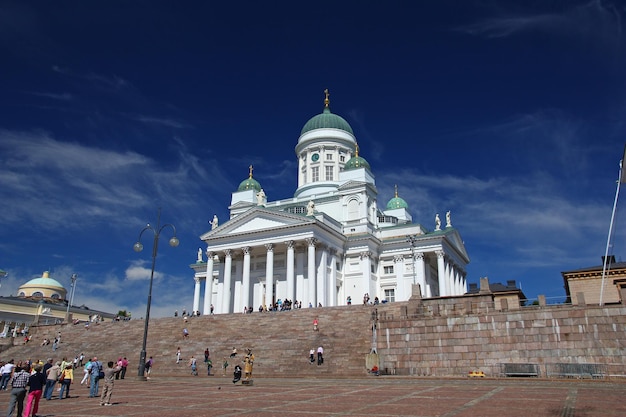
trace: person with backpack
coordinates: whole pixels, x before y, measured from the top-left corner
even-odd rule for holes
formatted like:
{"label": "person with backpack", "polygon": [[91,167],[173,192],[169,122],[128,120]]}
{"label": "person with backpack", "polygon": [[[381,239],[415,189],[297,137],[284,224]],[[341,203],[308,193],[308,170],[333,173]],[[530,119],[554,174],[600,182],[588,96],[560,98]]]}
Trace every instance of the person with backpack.
{"label": "person with backpack", "polygon": [[102,364],[95,355],[91,362],[90,373],[90,391],[89,398],[93,398],[98,397],[99,384],[99,380],[102,379],[100,375],[104,376],[102,368]]}

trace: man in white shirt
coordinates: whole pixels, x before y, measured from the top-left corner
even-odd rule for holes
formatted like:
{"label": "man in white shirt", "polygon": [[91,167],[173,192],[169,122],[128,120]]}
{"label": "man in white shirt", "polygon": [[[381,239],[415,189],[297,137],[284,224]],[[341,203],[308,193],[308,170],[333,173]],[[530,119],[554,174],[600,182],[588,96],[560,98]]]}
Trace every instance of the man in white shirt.
{"label": "man in white shirt", "polygon": [[8,383],[14,368],[14,361],[12,358],[11,360],[1,367],[0,370],[1,377],[0,384],[0,390],[7,390]]}

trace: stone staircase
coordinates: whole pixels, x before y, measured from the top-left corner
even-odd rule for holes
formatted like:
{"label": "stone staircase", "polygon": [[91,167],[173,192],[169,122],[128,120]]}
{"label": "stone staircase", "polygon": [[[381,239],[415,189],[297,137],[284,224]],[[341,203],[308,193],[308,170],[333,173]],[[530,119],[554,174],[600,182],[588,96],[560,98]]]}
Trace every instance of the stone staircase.
{"label": "stone staircase", "polygon": [[[306,309],[278,312],[203,316],[189,318],[186,324],[181,317],[150,319],[147,347],[147,356],[153,356],[155,364],[152,375],[187,375],[191,372],[186,363],[192,354],[198,359],[199,375],[207,375],[203,362],[205,348],[209,348],[213,365],[212,373],[222,374],[221,368],[223,357],[227,357],[230,365],[226,374],[231,377],[235,363],[240,363],[247,348],[251,348],[255,356],[254,375],[262,377],[280,376],[333,377],[366,375],[365,356],[370,352],[372,345],[371,317],[374,307],[359,305]],[[97,355],[101,361],[115,360],[121,356],[126,356],[130,362],[127,375],[134,377],[137,373],[137,366],[143,338],[144,320],[119,321],[93,324],[87,329],[82,325],[67,325],[31,326],[30,331],[33,340],[26,345],[16,345],[2,352],[2,357],[16,360],[53,358],[58,361],[65,357],[72,358],[84,351],[86,357]],[[324,365],[309,364],[309,350],[324,346]],[[60,331],[62,335],[59,347],[54,353],[51,346],[39,346],[44,337],[53,338]],[[181,364],[175,364],[177,346],[181,348]],[[233,347],[237,347],[238,353],[236,360],[228,358]],[[316,316],[319,321],[319,331],[314,332],[312,323]],[[183,339],[183,330],[186,326],[189,332],[189,339]],[[392,306],[376,306],[379,312]]]}

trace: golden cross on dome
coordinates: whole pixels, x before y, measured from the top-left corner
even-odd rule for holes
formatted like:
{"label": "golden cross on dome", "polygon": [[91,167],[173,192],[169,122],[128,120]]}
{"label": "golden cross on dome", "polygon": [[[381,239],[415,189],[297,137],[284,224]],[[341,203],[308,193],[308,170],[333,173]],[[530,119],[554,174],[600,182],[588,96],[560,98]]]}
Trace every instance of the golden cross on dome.
{"label": "golden cross on dome", "polygon": [[253,172],[253,165],[250,165],[249,168],[249,178],[252,178]]}
{"label": "golden cross on dome", "polygon": [[397,199],[398,195],[398,188],[397,184],[394,186],[395,190],[395,196]]}
{"label": "golden cross on dome", "polygon": [[324,101],[325,107],[329,107],[329,102],[330,104],[329,97],[329,91],[330,90],[326,89],[324,91],[325,96],[325,100]]}

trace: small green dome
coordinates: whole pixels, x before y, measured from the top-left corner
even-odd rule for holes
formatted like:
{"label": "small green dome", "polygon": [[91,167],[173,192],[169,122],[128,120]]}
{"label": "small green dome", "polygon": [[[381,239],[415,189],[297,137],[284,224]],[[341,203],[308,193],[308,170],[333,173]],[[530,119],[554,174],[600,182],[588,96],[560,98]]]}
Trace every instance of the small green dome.
{"label": "small green dome", "polygon": [[253,189],[257,191],[261,191],[261,186],[259,182],[252,178],[248,178],[240,183],[239,188],[238,186],[238,191],[243,191]]}
{"label": "small green dome", "polygon": [[395,187],[395,195],[387,204],[386,208],[389,209],[399,209],[401,208],[408,209],[408,205],[405,200],[398,196],[398,188],[396,184]]}
{"label": "small green dome", "polygon": [[357,155],[349,159],[346,163],[344,167],[344,170],[348,170],[360,168],[364,167],[370,169],[372,169],[371,168],[368,162],[363,158]]}
{"label": "small green dome", "polygon": [[253,178],[252,174],[253,170],[253,166],[251,164],[249,167],[249,177],[245,180],[241,182],[238,188],[238,191],[242,191],[251,190],[261,191],[262,188],[259,182],[254,179]]}
{"label": "small green dome", "polygon": [[405,200],[399,197],[395,197],[388,201],[386,208],[389,209],[408,208],[408,205]]}
{"label": "small green dome", "polygon": [[354,136],[353,130],[347,121],[340,116],[332,113],[331,112],[329,107],[325,107],[322,114],[317,115],[313,117],[306,123],[302,129],[301,135],[305,134],[305,133],[316,129],[327,128],[333,128],[346,131]]}
{"label": "small green dome", "polygon": [[368,162],[363,158],[359,156],[359,150],[358,143],[355,151],[355,155],[347,161],[344,167],[344,170],[350,170],[364,167],[370,169],[372,169],[371,168]]}

